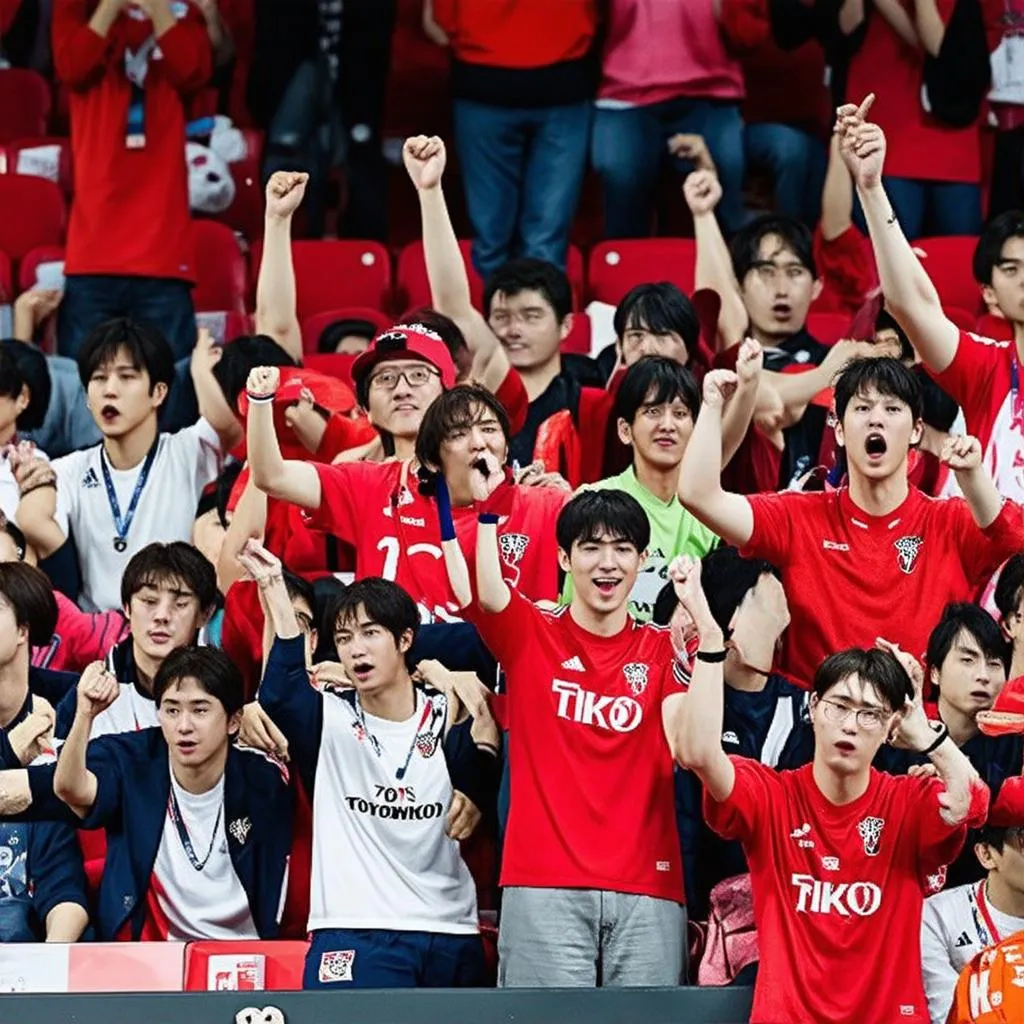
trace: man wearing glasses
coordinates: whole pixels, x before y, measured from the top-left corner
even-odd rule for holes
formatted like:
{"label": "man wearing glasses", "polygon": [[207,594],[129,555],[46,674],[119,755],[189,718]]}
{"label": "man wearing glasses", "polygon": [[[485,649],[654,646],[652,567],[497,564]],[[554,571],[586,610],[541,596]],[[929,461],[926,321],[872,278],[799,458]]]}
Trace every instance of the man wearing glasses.
{"label": "man wearing glasses", "polygon": [[[680,599],[696,625],[699,642],[679,744],[680,761],[699,776],[705,788],[704,809],[708,824],[724,838],[741,840],[750,868],[760,959],[751,1023],[856,1021],[865,1024],[929,1020],[918,955],[925,877],[957,856],[969,828],[985,821],[990,794],[943,724],[929,723],[910,675],[914,660],[891,645],[889,650],[851,648],[826,658],[815,673],[809,708],[815,739],[814,762],[798,770],[778,772],[750,758],[726,755],[722,745],[724,639],[701,587],[699,562],[679,558],[670,571]],[[871,762],[886,739],[927,756],[939,777],[895,777],[871,768]]]}

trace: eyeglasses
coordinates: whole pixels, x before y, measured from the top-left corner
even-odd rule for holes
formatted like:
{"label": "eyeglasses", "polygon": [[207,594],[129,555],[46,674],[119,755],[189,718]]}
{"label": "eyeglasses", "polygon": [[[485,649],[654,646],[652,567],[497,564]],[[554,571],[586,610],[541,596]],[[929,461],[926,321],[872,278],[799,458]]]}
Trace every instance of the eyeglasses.
{"label": "eyeglasses", "polygon": [[371,377],[369,383],[371,389],[390,391],[394,391],[403,377],[411,388],[420,388],[424,386],[434,377],[440,377],[440,373],[435,369],[425,366],[421,366],[400,370],[385,370]]}
{"label": "eyeglasses", "polygon": [[856,709],[827,698],[822,698],[819,703],[822,707],[825,718],[835,724],[843,724],[851,714],[855,714],[857,727],[869,732],[877,732],[884,727],[889,716],[881,710],[862,708]]}

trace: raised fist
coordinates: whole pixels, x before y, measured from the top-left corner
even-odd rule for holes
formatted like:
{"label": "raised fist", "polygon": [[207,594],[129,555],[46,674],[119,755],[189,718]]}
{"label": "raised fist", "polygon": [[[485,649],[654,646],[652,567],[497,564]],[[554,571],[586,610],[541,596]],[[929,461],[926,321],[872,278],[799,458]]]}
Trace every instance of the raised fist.
{"label": "raised fist", "polygon": [[738,383],[742,385],[756,384],[763,368],[763,352],[761,346],[755,339],[747,338],[741,345],[737,356],[736,371]]}
{"label": "raised fist", "polygon": [[403,147],[403,160],[407,171],[417,190],[424,191],[439,187],[446,165],[446,151],[444,142],[438,137],[434,136],[429,137],[420,135],[408,138]]}
{"label": "raised fist", "polygon": [[274,173],[269,180],[266,187],[266,210],[267,216],[278,219],[289,219],[298,208],[303,200],[309,176],[306,172],[279,171]]}
{"label": "raised fist", "polygon": [[279,388],[280,382],[280,370],[277,366],[270,367],[257,367],[250,371],[246,385],[247,393],[256,398],[265,398],[273,396]]}
{"label": "raised fist", "polygon": [[982,450],[979,439],[969,436],[950,436],[944,441],[939,460],[955,472],[973,470],[981,466]]}
{"label": "raised fist", "polygon": [[103,662],[97,661],[87,666],[80,679],[77,689],[77,712],[92,720],[112,705],[119,695],[120,690],[118,682],[112,673],[107,671]]}
{"label": "raised fist", "polygon": [[695,217],[711,214],[715,209],[721,199],[723,190],[716,173],[709,170],[697,170],[687,176],[683,185],[683,193],[691,213]]}
{"label": "raised fist", "polygon": [[719,369],[710,371],[705,375],[703,383],[703,398],[704,404],[713,408],[722,408],[735,392],[737,388],[739,379],[735,372]]}

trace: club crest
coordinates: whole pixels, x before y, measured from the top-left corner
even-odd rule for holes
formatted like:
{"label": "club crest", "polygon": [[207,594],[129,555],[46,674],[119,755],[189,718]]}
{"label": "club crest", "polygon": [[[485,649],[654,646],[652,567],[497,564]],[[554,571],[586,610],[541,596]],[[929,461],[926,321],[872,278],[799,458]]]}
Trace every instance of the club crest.
{"label": "club crest", "polygon": [[630,663],[623,666],[623,671],[631,692],[635,696],[639,696],[643,694],[647,687],[648,683],[648,678],[649,666],[644,663]]}
{"label": "club crest", "polygon": [[897,539],[894,544],[897,554],[899,566],[902,572],[909,575],[914,571],[923,542],[923,538],[919,536],[905,536]]}

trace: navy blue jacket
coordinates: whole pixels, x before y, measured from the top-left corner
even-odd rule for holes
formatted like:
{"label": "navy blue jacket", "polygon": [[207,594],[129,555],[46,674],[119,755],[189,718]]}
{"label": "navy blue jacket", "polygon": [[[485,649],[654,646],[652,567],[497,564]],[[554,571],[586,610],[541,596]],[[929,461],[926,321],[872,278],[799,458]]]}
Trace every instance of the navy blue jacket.
{"label": "navy blue jacket", "polygon": [[[76,687],[79,678],[76,674],[37,668],[30,668],[28,682],[30,693],[43,697],[56,709],[69,695],[73,703],[76,698]],[[11,746],[4,731],[0,731],[0,769],[18,768],[22,767]],[[10,724],[8,729],[19,723],[28,714],[27,705]],[[62,735],[57,733],[55,728],[55,735]]]}
{"label": "navy blue jacket", "polygon": [[[105,662],[106,667],[115,677],[120,684],[135,686],[137,679],[133,655],[133,638],[128,636],[109,650]],[[77,687],[64,694],[59,703],[54,702],[56,718],[55,729],[55,737],[62,739],[66,738],[74,721],[77,707]]]}
{"label": "navy blue jacket", "polygon": [[[116,941],[125,925],[130,925],[131,939],[139,939],[146,917],[146,897],[163,832],[170,790],[167,746],[159,728],[101,737],[88,744],[87,765],[98,781],[97,799],[89,815],[77,824],[84,829],[106,828],[107,854],[97,903],[97,937],[102,941]],[[293,796],[282,768],[261,753],[230,746],[225,772],[224,812],[229,852],[237,875],[247,895],[254,923],[261,939],[274,939],[278,931],[277,918],[292,841]],[[53,766],[29,770],[33,819],[67,820],[72,813],[53,793]]]}

